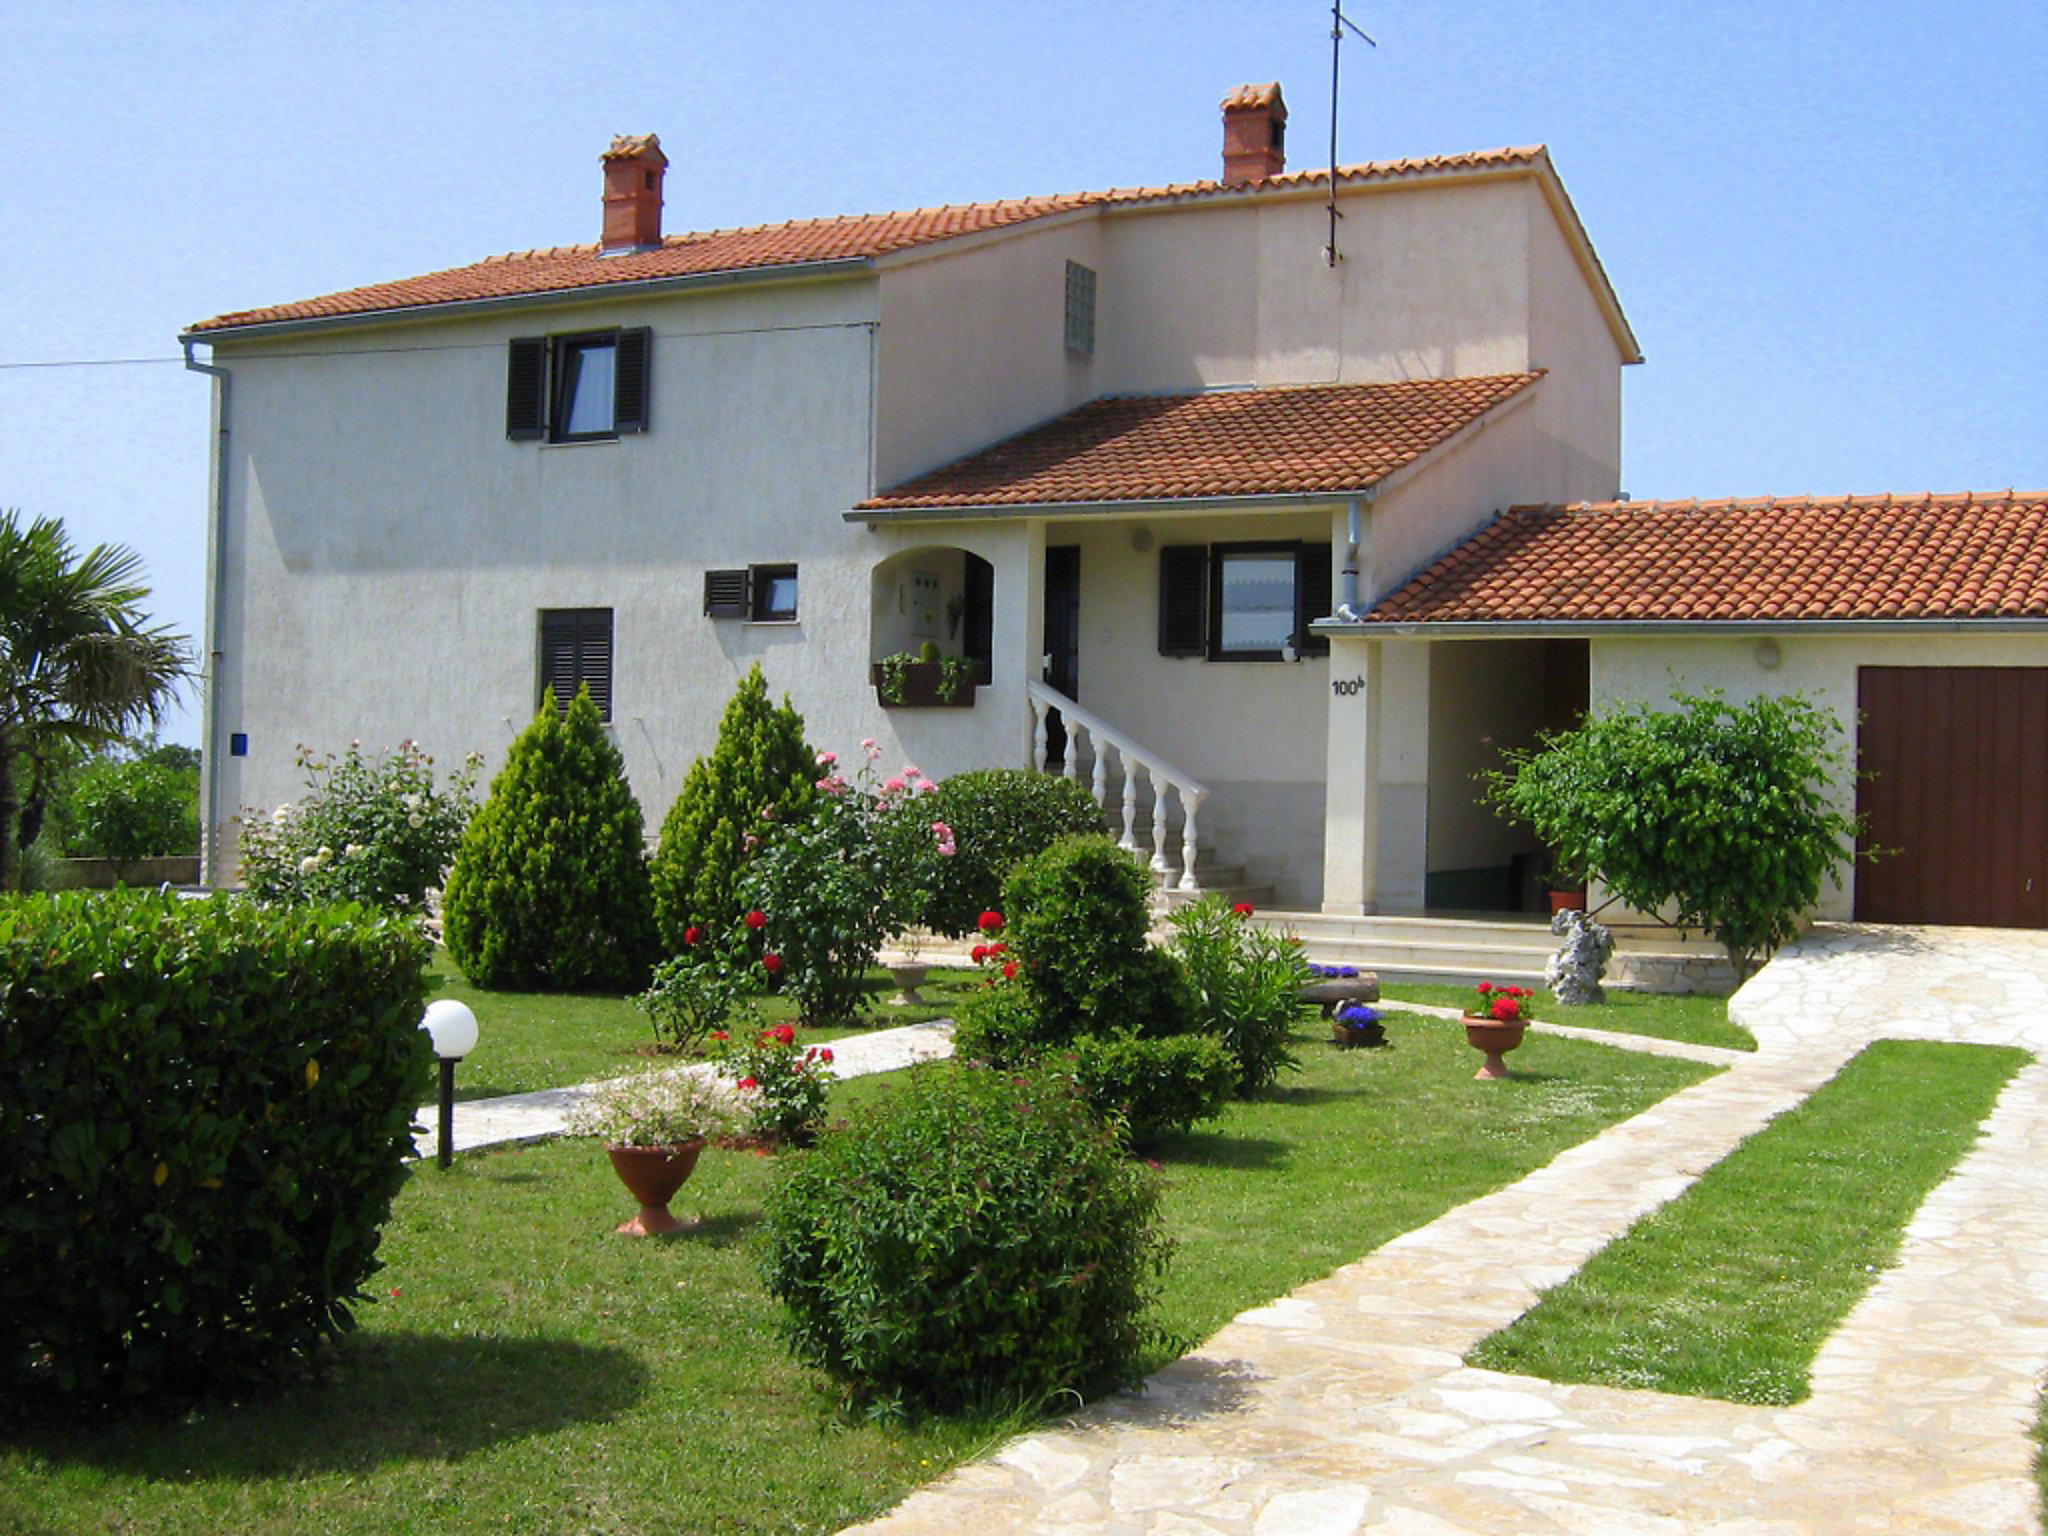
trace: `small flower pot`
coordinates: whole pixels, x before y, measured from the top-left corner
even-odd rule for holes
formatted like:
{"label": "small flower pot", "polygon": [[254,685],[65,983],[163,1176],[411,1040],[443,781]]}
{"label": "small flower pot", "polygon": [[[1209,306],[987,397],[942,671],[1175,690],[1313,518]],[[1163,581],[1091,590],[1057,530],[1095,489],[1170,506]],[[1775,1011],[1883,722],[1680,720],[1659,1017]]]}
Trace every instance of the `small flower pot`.
{"label": "small flower pot", "polygon": [[641,1208],[636,1216],[615,1228],[619,1234],[638,1236],[658,1235],[678,1231],[695,1224],[677,1220],[668,1209],[668,1203],[692,1173],[706,1141],[702,1138],[670,1146],[645,1147],[613,1146],[606,1148],[613,1168]]}
{"label": "small flower pot", "polygon": [[920,963],[889,964],[886,968],[899,989],[899,995],[891,1000],[891,1006],[924,1006],[926,1001],[918,991],[927,978],[930,966]]}
{"label": "small flower pot", "polygon": [[1582,888],[1578,890],[1551,890],[1549,894],[1550,908],[1552,915],[1562,911],[1584,911],[1586,904],[1586,894]]}
{"label": "small flower pot", "polygon": [[1467,1013],[1462,1018],[1469,1044],[1487,1055],[1485,1062],[1475,1075],[1475,1079],[1486,1080],[1506,1079],[1510,1075],[1503,1058],[1506,1053],[1518,1048],[1526,1031],[1526,1021],[1501,1022],[1486,1016]]}
{"label": "small flower pot", "polygon": [[1333,1018],[1331,1022],[1332,1038],[1340,1048],[1375,1048],[1386,1044],[1385,1025],[1379,1022],[1357,1026],[1352,1025]]}

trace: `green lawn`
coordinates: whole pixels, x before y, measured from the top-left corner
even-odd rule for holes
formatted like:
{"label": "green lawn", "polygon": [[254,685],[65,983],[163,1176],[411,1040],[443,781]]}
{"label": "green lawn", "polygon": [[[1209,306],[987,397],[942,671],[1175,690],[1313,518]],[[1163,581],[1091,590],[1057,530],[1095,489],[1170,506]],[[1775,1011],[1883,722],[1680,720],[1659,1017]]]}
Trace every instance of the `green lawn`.
{"label": "green lawn", "polygon": [[[1652,1036],[1731,1049],[1754,1050],[1757,1044],[1748,1031],[1728,1021],[1726,998],[1627,991],[1609,986],[1606,1005],[1571,1008],[1557,1004],[1548,993],[1538,992],[1534,1017],[1545,1022]],[[1385,999],[1464,1008],[1472,1005],[1477,995],[1472,987],[1459,985],[1393,982],[1382,988]]]}
{"label": "green lawn", "polygon": [[1594,1382],[1753,1403],[1801,1402],[1809,1393],[1808,1369],[1821,1344],[1896,1255],[1905,1224],[1971,1145],[2006,1081],[2029,1057],[2016,1049],[1893,1040],[1873,1043],[1809,1099],[1756,1133],[1673,1202],[1643,1218],[1514,1324],[1482,1341],[1469,1358],[1474,1365],[1562,1382]]}
{"label": "green lawn", "polygon": [[[654,1040],[649,1020],[629,999],[595,995],[569,995],[483,991],[465,981],[445,950],[437,948],[432,965],[433,995],[456,998],[471,1006],[479,1021],[479,1043],[457,1072],[458,1100],[531,1091],[623,1074],[646,1064],[645,1050]],[[890,1005],[898,990],[885,971],[876,967],[867,983],[871,1006],[866,1027],[880,1028],[943,1017],[956,1010],[958,995],[978,983],[971,969],[934,970],[920,993],[934,1004],[924,1008]],[[783,997],[762,1000],[761,1016],[779,1022],[794,1017],[794,1007]],[[806,1040],[825,1042],[857,1030],[824,1028],[805,1031]]]}
{"label": "green lawn", "polygon": [[[743,1153],[709,1152],[675,1206],[705,1222],[676,1241],[637,1242],[609,1235],[631,1207],[593,1145],[568,1141],[461,1158],[446,1175],[426,1166],[399,1199],[372,1305],[322,1381],[284,1387],[263,1401],[65,1429],[45,1423],[0,1429],[0,1532],[282,1536],[299,1533],[773,1533],[826,1532],[875,1513],[1016,1425],[941,1421],[910,1429],[836,1420],[816,1377],[792,1365],[775,1337],[776,1307],[762,1293],[750,1244],[774,1161]],[[1710,1068],[1548,1037],[1532,1037],[1514,1059],[1521,1076],[1504,1083],[1473,1082],[1474,1056],[1454,1023],[1401,1014],[1390,1022],[1391,1049],[1341,1052],[1304,1026],[1297,1045],[1306,1068],[1275,1092],[1164,1148],[1166,1221],[1179,1243],[1158,1320],[1192,1342],[1227,1320],[1547,1161],[1561,1150],[1709,1073]],[[901,1081],[874,1077],[835,1090],[839,1113]]]}

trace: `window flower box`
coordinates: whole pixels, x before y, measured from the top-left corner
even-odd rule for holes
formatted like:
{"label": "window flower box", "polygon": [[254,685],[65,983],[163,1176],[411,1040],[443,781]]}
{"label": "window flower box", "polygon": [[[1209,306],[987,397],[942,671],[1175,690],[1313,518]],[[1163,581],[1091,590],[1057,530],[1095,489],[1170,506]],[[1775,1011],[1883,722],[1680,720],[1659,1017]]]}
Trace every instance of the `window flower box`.
{"label": "window flower box", "polygon": [[973,708],[978,683],[974,662],[963,658],[942,658],[938,660],[922,660],[899,656],[886,658],[871,665],[871,678],[880,704],[887,708]]}

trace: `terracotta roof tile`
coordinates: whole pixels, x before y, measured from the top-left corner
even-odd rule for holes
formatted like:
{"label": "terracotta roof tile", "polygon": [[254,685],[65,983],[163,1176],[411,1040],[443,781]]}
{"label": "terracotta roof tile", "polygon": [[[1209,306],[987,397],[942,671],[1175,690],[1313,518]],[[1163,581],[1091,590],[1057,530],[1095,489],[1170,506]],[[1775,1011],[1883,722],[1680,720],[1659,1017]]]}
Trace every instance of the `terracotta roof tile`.
{"label": "terracotta roof tile", "polygon": [[861,502],[864,511],[1352,491],[1367,487],[1431,449],[1542,375],[1519,373],[1499,376],[1368,384],[1318,385],[1099,399],[1002,442]]}
{"label": "terracotta roof tile", "polygon": [[[810,220],[670,236],[656,249],[601,257],[595,244],[544,248],[493,257],[470,265],[300,301],[227,313],[196,323],[189,330],[200,333],[271,323],[375,314],[441,304],[590,289],[616,284],[884,256],[898,251],[1085,208],[1251,196],[1320,184],[1327,171],[1301,171],[1272,177],[1252,188],[1211,181],[1069,194]],[[1360,164],[1338,169],[1340,184],[1392,181],[1534,164],[1547,157],[1541,146]]]}
{"label": "terracotta roof tile", "polygon": [[1954,618],[2048,618],[2048,492],[2010,492],[1593,504],[1514,508],[1377,603],[1365,622],[1595,622],[1619,620],[1786,620]]}

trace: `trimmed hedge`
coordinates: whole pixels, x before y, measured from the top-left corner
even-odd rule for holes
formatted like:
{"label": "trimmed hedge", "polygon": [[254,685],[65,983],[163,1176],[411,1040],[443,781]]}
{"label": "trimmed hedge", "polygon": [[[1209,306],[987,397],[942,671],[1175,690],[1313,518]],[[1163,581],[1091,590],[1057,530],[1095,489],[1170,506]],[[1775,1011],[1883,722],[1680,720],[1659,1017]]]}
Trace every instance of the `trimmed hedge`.
{"label": "trimmed hedge", "polygon": [[1223,1041],[1207,1033],[1144,1039],[1130,1034],[1084,1035],[1073,1043],[1072,1070],[1080,1091],[1099,1111],[1121,1117],[1130,1143],[1141,1148],[1190,1129],[1195,1122],[1216,1117],[1234,1093],[1239,1079],[1239,1064]]}
{"label": "trimmed hedge", "polygon": [[894,1410],[1034,1409],[1058,1391],[1091,1394],[1125,1383],[1148,1333],[1141,1317],[1157,1293],[1170,1247],[1159,1226],[1157,1180],[1121,1152],[1114,1133],[1060,1079],[968,1069],[929,1072],[822,1139],[815,1152],[789,1161],[767,1204],[765,1270],[768,1287],[790,1310],[784,1328],[797,1356],[841,1381],[852,1401]]}
{"label": "trimmed hedge", "polygon": [[996,769],[957,774],[938,782],[938,788],[918,803],[933,819],[945,822],[954,832],[958,853],[941,861],[933,876],[926,922],[935,930],[957,937],[974,932],[981,911],[1000,907],[1003,884],[1013,867],[1069,835],[1100,834],[1105,831],[1104,813],[1082,783],[1055,775],[1018,769]]}
{"label": "trimmed hedge", "polygon": [[255,1382],[353,1324],[349,1307],[378,1265],[379,1230],[406,1175],[413,1111],[431,1089],[431,1051],[420,1028],[429,947],[413,922],[356,908],[270,908],[230,897],[190,903],[150,893],[70,894],[0,904],[0,1380],[89,1399],[164,1391],[214,1391]]}

